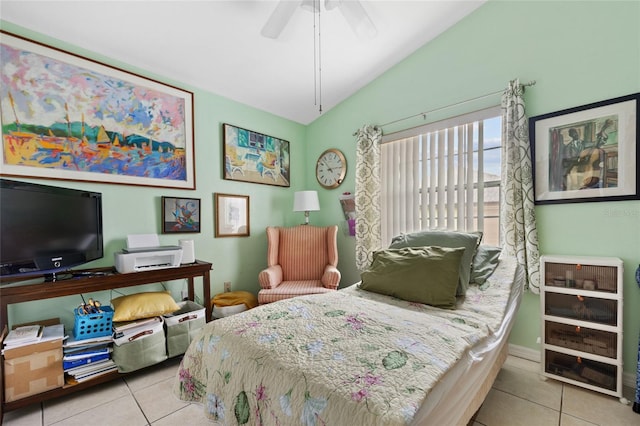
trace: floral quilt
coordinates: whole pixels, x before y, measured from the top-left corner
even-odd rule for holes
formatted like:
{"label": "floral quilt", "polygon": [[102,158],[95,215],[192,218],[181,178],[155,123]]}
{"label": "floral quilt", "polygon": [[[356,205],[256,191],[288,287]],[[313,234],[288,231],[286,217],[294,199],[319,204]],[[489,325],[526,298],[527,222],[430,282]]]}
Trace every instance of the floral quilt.
{"label": "floral quilt", "polygon": [[208,323],[200,337],[191,344],[182,361],[176,378],[174,390],[179,399],[202,403],[207,417],[225,425],[245,424],[262,425],[408,425],[430,390],[470,347],[498,329],[503,319],[515,275],[515,261],[504,260],[484,287],[471,286],[464,301],[454,310],[445,310],[360,290],[357,284],[336,292],[299,297],[261,306],[243,313]]}

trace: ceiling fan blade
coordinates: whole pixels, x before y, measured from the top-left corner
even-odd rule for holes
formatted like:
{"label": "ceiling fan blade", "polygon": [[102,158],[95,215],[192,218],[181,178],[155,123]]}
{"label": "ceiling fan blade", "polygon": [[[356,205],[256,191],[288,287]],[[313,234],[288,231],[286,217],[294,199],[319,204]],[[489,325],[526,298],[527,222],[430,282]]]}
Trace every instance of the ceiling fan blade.
{"label": "ceiling fan blade", "polygon": [[360,37],[364,39],[373,39],[377,34],[377,29],[359,0],[345,0],[339,2],[339,9],[355,33]]}
{"label": "ceiling fan blade", "polygon": [[334,8],[339,6],[342,2],[342,0],[325,0],[325,9],[328,11],[333,10]]}
{"label": "ceiling fan blade", "polygon": [[277,39],[295,11],[302,1],[298,1],[280,0],[276,7],[263,27],[261,31],[261,35],[268,38]]}

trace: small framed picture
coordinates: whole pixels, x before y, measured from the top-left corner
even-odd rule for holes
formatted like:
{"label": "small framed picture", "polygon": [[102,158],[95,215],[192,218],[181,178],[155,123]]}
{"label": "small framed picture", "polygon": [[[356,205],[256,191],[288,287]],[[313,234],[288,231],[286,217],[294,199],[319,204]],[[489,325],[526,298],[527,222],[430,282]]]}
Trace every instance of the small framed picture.
{"label": "small framed picture", "polygon": [[548,204],[581,202],[636,200],[640,199],[638,165],[640,158],[639,144],[640,138],[640,129],[638,103],[640,99],[640,94],[634,94],[550,113],[530,118],[529,123],[533,162],[535,204]]}
{"label": "small framed picture", "polygon": [[215,193],[215,206],[216,210],[215,219],[215,237],[241,237],[250,235],[249,196]]}
{"label": "small framed picture", "polygon": [[162,234],[175,233],[199,233],[201,229],[200,208],[201,204],[200,199],[192,198],[186,198],[166,197],[162,196]]}

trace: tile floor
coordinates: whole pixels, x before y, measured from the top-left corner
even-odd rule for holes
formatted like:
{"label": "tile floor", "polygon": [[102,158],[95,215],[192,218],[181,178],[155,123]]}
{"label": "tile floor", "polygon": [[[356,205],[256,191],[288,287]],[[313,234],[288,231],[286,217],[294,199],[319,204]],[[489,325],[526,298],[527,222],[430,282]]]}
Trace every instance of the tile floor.
{"label": "tile floor", "polygon": [[[200,405],[183,403],[175,398],[171,391],[173,379],[179,360],[173,359],[149,369],[131,374],[122,379],[91,389],[86,393],[72,395],[6,413],[4,419],[4,426],[19,426],[54,425],[60,426],[143,425],[163,426],[168,425],[211,425],[204,417]],[[469,425],[478,426],[515,426],[519,425],[536,426],[640,425],[640,415],[633,412],[630,405],[623,405],[617,399],[552,380],[540,380],[538,363],[510,356],[503,367],[483,405]],[[625,387],[625,396],[633,401],[634,390]]]}

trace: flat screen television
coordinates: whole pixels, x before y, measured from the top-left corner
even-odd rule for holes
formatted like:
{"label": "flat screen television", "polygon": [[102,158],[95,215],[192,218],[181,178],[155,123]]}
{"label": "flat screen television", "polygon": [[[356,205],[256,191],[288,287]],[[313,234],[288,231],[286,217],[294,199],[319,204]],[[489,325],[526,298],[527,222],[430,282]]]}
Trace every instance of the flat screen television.
{"label": "flat screen television", "polygon": [[99,258],[103,257],[102,198],[101,193],[4,179],[0,179],[0,277],[11,277],[44,275],[46,280],[56,280],[56,274]]}

